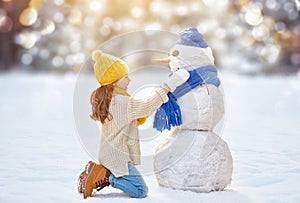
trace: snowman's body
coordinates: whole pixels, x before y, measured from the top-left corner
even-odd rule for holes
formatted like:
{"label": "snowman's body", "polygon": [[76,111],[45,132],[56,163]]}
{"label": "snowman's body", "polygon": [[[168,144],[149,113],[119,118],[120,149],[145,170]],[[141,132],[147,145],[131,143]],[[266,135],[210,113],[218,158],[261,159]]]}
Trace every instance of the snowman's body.
{"label": "snowman's body", "polygon": [[[222,93],[219,88],[212,84],[202,84],[192,90],[182,97],[177,100],[181,108],[183,125],[174,129],[167,138],[162,141],[157,147],[154,157],[154,167],[157,180],[159,185],[176,189],[189,190],[199,192],[207,192],[219,190],[223,190],[231,182],[232,172],[232,156],[227,144],[219,135],[214,132],[214,129],[224,116],[224,103]],[[191,62],[192,65],[186,69],[192,69],[195,65],[199,66],[213,64],[213,60],[205,54],[201,54],[202,59]]]}

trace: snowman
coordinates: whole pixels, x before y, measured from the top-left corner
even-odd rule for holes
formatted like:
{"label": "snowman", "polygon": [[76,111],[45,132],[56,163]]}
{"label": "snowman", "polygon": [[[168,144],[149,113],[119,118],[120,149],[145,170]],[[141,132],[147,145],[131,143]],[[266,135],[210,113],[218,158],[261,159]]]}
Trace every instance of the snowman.
{"label": "snowman", "polygon": [[[217,70],[214,64],[214,59],[211,48],[207,45],[202,36],[196,28],[190,28],[180,32],[180,40],[171,48],[169,57],[165,59],[156,60],[162,62],[169,62],[170,67],[173,72],[181,68],[189,71],[190,77],[185,84],[177,88],[174,92],[169,95],[169,100],[171,107],[160,108],[155,115],[154,127],[160,131],[167,129],[171,130],[168,136],[159,143],[154,154],[154,168],[156,177],[159,185],[170,188],[200,192],[206,192],[222,190],[231,183],[233,166],[232,156],[227,144],[220,136],[216,129],[218,125],[222,122],[224,115],[224,106],[223,95],[220,86],[221,84],[217,75]],[[175,105],[178,105],[179,109],[174,110],[169,114],[176,114],[169,116],[167,111]]]}

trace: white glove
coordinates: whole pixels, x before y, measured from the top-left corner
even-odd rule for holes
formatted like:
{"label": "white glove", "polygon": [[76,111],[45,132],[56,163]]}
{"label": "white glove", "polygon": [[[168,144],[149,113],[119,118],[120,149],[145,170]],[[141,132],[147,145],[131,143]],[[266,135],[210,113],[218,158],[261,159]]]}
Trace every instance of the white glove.
{"label": "white glove", "polygon": [[173,92],[176,88],[177,87],[181,85],[185,82],[187,81],[190,76],[189,72],[187,70],[183,69],[180,69],[176,71],[172,73],[172,74],[164,84],[168,86],[171,92]]}

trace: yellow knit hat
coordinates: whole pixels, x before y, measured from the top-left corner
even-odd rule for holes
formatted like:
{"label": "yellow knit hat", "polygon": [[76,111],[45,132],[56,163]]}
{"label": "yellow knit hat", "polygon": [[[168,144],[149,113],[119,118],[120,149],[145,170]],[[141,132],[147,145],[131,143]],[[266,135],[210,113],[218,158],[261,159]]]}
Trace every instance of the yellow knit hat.
{"label": "yellow knit hat", "polygon": [[94,67],[94,73],[97,80],[101,86],[104,86],[112,83],[115,82],[123,77],[128,74],[128,67],[124,61],[111,55],[103,53],[103,52],[99,50],[95,50],[92,54],[92,58],[95,62]]}

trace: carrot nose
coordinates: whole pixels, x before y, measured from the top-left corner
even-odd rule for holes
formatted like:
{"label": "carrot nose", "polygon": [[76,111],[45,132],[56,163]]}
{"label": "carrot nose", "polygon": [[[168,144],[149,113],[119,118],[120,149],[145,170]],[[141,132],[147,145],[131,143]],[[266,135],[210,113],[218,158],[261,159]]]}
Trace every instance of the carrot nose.
{"label": "carrot nose", "polygon": [[164,58],[162,59],[154,59],[155,62],[166,63],[168,63],[172,60],[169,58]]}

